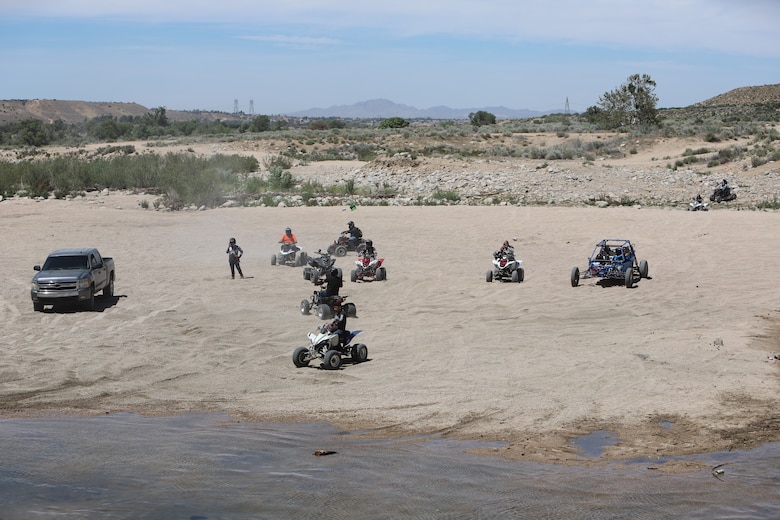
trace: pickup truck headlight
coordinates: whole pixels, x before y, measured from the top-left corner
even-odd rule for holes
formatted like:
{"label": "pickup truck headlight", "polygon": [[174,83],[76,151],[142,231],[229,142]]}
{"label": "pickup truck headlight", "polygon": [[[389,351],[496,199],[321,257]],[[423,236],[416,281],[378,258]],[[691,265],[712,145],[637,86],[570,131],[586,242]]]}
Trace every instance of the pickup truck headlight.
{"label": "pickup truck headlight", "polygon": [[39,287],[38,286],[38,282],[36,281],[32,281],[31,284],[31,290],[34,291],[38,291]]}
{"label": "pickup truck headlight", "polygon": [[77,288],[81,290],[81,289],[85,289],[90,287],[90,280],[88,279],[80,279],[77,284]]}

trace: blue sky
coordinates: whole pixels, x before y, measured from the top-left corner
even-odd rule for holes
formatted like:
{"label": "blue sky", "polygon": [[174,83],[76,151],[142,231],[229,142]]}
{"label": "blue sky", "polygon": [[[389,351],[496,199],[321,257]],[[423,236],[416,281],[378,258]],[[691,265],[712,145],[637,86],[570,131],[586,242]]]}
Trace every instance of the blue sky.
{"label": "blue sky", "polygon": [[0,99],[46,99],[136,102],[150,108],[162,106],[175,110],[205,109],[232,112],[236,99],[240,110],[248,112],[251,99],[256,114],[275,114],[354,103],[380,97],[419,108],[445,105],[454,108],[504,106],[515,109],[562,110],[568,98],[571,111],[580,112],[597,103],[600,95],[621,85],[632,73],[649,74],[655,82],[660,107],[684,107],[738,87],[780,83],[780,0],[363,0],[0,0]]}

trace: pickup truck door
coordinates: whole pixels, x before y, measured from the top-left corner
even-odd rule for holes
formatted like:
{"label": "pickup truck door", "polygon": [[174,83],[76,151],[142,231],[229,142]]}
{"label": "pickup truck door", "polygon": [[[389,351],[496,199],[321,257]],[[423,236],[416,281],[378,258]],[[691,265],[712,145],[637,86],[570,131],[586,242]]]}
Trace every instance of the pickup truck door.
{"label": "pickup truck door", "polygon": [[90,254],[90,267],[92,271],[92,279],[95,287],[95,291],[102,289],[105,285],[107,280],[106,271],[103,261],[99,253],[95,252]]}

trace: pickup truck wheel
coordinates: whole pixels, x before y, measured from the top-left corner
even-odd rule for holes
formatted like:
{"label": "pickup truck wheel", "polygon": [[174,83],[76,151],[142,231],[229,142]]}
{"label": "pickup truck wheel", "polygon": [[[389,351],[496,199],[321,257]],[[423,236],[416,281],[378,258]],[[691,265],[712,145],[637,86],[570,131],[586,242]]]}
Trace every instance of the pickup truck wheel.
{"label": "pickup truck wheel", "polygon": [[44,309],[44,304],[40,302],[33,302],[33,308],[35,312],[42,312]]}
{"label": "pickup truck wheel", "polygon": [[85,305],[86,309],[90,311],[94,311],[95,309],[95,292],[94,285],[90,287],[90,293],[89,298],[85,301]]}
{"label": "pickup truck wheel", "polygon": [[113,297],[114,293],[114,279],[113,275],[112,275],[109,280],[108,284],[106,286],[103,290],[102,296],[107,299]]}

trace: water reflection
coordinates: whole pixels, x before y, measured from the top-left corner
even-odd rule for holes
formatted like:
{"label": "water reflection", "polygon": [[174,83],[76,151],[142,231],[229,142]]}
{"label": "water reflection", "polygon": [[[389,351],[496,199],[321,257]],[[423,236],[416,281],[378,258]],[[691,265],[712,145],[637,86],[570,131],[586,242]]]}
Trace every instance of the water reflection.
{"label": "water reflection", "polygon": [[[85,518],[183,518],[187,519],[278,518],[611,518],[620,517],[643,518],[775,518],[780,517],[780,443],[747,452],[718,453],[687,458],[725,469],[717,480],[709,470],[678,475],[662,474],[641,463],[625,467],[571,468],[466,454],[465,450],[480,444],[458,442],[434,437],[388,440],[367,439],[320,424],[238,423],[224,416],[202,415],[162,418],[115,415],[95,418],[57,418],[0,421],[0,518],[8,520],[48,517]],[[336,451],[334,455],[318,457],[313,454],[318,449]]]}

